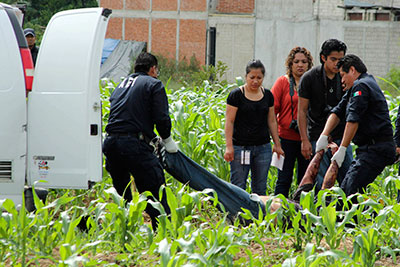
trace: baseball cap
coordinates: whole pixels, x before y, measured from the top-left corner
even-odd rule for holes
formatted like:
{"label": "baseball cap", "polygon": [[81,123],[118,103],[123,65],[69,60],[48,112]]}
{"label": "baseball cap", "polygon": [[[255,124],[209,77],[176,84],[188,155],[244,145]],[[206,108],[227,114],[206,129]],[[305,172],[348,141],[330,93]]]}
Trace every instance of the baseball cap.
{"label": "baseball cap", "polygon": [[24,36],[30,35],[34,35],[32,36],[36,37],[34,30],[31,28],[26,28],[24,31]]}

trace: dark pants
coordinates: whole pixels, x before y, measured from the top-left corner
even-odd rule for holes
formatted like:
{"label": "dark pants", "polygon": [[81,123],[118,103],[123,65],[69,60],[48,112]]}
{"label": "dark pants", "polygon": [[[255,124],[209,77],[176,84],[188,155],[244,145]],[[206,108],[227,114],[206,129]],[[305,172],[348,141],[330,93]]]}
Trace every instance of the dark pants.
{"label": "dark pants", "polygon": [[384,142],[375,144],[359,146],[356,152],[356,157],[352,162],[340,186],[347,196],[358,192],[362,192],[368,185],[374,181],[379,174],[383,171],[386,166],[394,163],[395,157],[395,146],[393,142]]}
{"label": "dark pants", "polygon": [[287,197],[288,197],[293,177],[293,170],[297,159],[297,186],[304,175],[309,163],[309,161],[304,158],[301,153],[301,141],[297,141],[289,140],[281,138],[281,146],[285,153],[285,158],[283,167],[282,171],[278,170],[278,178],[276,184],[274,195],[282,194]]}
{"label": "dark pants", "polygon": [[[144,142],[134,137],[128,136],[108,136],[105,140],[103,146],[103,152],[106,157],[106,169],[110,174],[112,178],[114,187],[120,195],[124,197],[128,202],[132,200],[131,189],[127,187],[131,180],[130,175],[134,177],[135,183],[139,193],[146,191],[150,191],[157,200],[159,200],[159,191],[160,187],[165,181],[163,169],[158,159],[153,153],[153,148]],[[160,214],[159,211],[148,204],[146,210],[152,220],[153,229],[156,229],[157,225],[156,217]],[[164,191],[161,203],[168,215],[170,210],[166,200],[166,196]]]}

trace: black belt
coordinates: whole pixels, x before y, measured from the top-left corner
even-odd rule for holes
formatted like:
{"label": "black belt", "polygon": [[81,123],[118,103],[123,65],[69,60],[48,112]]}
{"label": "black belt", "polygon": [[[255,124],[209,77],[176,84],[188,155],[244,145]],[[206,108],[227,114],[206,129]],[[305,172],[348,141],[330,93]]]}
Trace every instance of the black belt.
{"label": "black belt", "polygon": [[378,137],[372,138],[366,141],[363,141],[359,142],[358,146],[367,145],[371,145],[379,143],[390,142],[394,142],[393,137],[394,136],[380,136],[382,137]]}
{"label": "black belt", "polygon": [[127,137],[132,137],[136,138],[140,140],[145,140],[145,137],[142,132],[136,133],[119,132],[114,132],[116,133],[108,133],[108,136],[119,137],[124,137],[129,136]]}

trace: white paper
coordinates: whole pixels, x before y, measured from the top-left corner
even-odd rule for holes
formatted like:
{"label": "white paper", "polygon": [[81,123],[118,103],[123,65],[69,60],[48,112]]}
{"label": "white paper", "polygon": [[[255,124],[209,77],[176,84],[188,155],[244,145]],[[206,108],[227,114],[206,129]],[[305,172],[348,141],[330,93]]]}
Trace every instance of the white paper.
{"label": "white paper", "polygon": [[271,166],[273,166],[277,168],[282,171],[283,166],[284,162],[284,156],[281,155],[278,160],[278,156],[276,152],[274,152],[272,156]]}

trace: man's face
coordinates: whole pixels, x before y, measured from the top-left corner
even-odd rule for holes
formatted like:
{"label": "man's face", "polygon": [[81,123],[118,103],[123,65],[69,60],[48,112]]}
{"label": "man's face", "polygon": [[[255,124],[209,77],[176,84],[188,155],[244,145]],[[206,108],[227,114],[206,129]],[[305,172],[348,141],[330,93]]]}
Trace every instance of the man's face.
{"label": "man's face", "polygon": [[35,44],[35,40],[36,40],[35,36],[34,36],[30,34],[29,34],[25,36],[26,39],[29,47],[31,47]]}
{"label": "man's face", "polygon": [[358,76],[356,74],[355,68],[352,66],[351,66],[348,72],[343,71],[343,68],[340,68],[340,74],[342,78],[341,80],[342,84],[343,90],[349,90],[353,85]]}
{"label": "man's face", "polygon": [[321,58],[324,63],[326,72],[331,73],[338,73],[339,71],[336,66],[339,60],[344,57],[344,53],[343,51],[337,52],[339,51],[333,51],[326,57],[323,55],[321,55]]}

